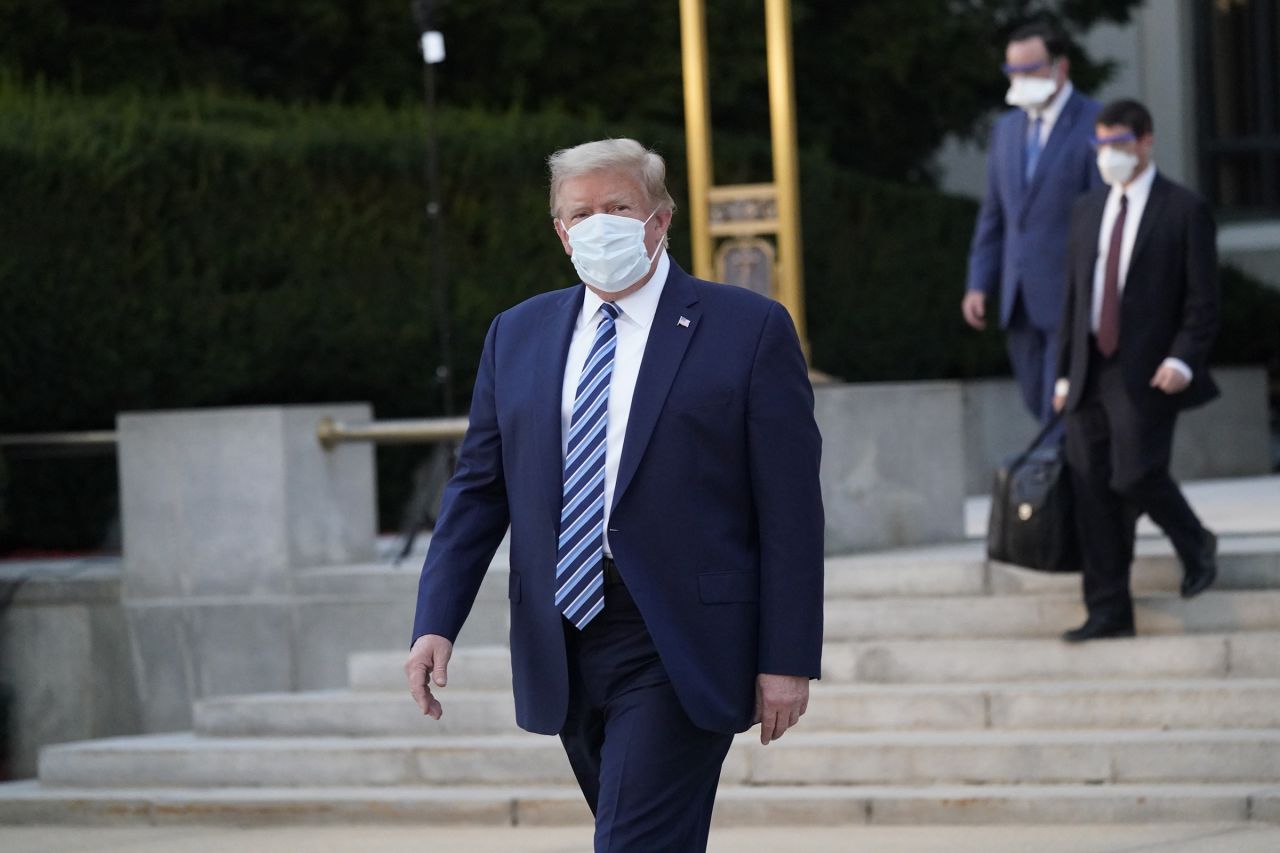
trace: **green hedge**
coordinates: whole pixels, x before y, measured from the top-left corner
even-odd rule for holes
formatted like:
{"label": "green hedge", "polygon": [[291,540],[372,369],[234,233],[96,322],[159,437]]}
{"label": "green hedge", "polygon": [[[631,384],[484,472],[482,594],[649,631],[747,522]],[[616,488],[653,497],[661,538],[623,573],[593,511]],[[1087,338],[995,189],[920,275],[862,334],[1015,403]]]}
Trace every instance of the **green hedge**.
{"label": "green hedge", "polygon": [[[289,108],[202,96],[186,100],[68,99],[10,91],[0,96],[0,192],[10,202],[0,228],[7,254],[0,271],[8,332],[0,356],[0,377],[40,376],[39,387],[5,384],[0,401],[0,425],[9,429],[103,426],[119,409],[323,399],[373,399],[383,414],[431,414],[437,404],[427,388],[435,355],[423,225],[421,172],[423,128],[419,110]],[[815,359],[822,368],[853,378],[951,375],[998,368],[998,363],[956,355],[965,348],[955,308],[974,208],[969,202],[870,181],[809,157],[803,165],[807,281]],[[459,363],[467,371],[492,313],[526,296],[573,279],[546,217],[544,156],[557,147],[606,134],[638,133],[668,155],[678,201],[684,188],[682,135],[671,128],[619,128],[562,116],[446,111],[440,129],[449,251],[449,292]],[[730,139],[718,141],[720,181],[758,180],[768,166],[764,147]],[[678,216],[672,245],[677,259],[687,259],[687,219]]]}
{"label": "green hedge", "polygon": [[[380,417],[429,416],[442,411],[433,376],[438,355],[425,245],[422,172],[424,125],[419,108],[288,107],[207,95],[151,100],[124,97],[72,98],[0,84],[0,306],[0,432],[110,427],[118,410],[369,399]],[[958,377],[1003,372],[1004,358],[999,333],[973,334],[960,322],[958,304],[975,207],[972,202],[867,179],[807,155],[801,165],[808,324],[815,366],[850,380]],[[547,217],[544,160],[553,149],[606,135],[636,135],[668,156],[671,188],[683,208],[684,142],[680,129],[614,125],[562,115],[445,110],[439,124],[447,241],[448,294],[460,410],[464,408],[483,335],[492,314],[530,295],[574,280]],[[111,508],[100,495],[111,472],[56,486],[45,472],[69,467],[15,460],[11,465],[10,532],[0,535],[0,548],[91,544]],[[718,136],[716,174],[719,183],[768,179],[768,147],[749,140]],[[416,451],[379,453],[384,526],[394,526]],[[1256,290],[1248,312],[1232,322],[1255,325],[1261,312],[1280,317],[1277,294]],[[687,217],[676,217],[673,256],[687,262]],[[1275,359],[1275,337],[1249,357]]]}

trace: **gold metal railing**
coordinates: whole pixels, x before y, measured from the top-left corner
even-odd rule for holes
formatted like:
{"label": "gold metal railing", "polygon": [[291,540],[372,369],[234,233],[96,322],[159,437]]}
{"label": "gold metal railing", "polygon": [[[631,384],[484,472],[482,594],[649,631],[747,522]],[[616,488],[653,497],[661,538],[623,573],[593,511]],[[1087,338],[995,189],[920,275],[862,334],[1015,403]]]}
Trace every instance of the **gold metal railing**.
{"label": "gold metal railing", "polygon": [[0,451],[8,451],[17,456],[65,456],[105,454],[113,452],[118,440],[118,435],[114,430],[74,431],[0,435]]}
{"label": "gold metal railing", "polygon": [[326,417],[321,420],[317,427],[317,438],[326,450],[330,450],[339,444],[353,442],[373,442],[379,444],[404,444],[427,443],[460,439],[465,434],[468,424],[467,417],[387,420],[351,424]]}
{"label": "gold metal railing", "polygon": [[688,200],[693,271],[697,277],[727,280],[723,254],[715,250],[716,241],[723,238],[731,248],[764,236],[772,239],[777,249],[765,253],[769,260],[770,294],[789,310],[807,358],[809,351],[805,321],[799,192],[799,177],[791,14],[791,0],[765,0],[766,51],[773,177],[770,183],[715,186],[713,174],[705,0],[680,0],[681,41],[689,192]]}
{"label": "gold metal railing", "polygon": [[[329,450],[342,443],[357,442],[371,442],[379,444],[413,444],[455,440],[463,437],[468,425],[467,417],[389,420],[358,423],[348,423],[325,417],[317,424],[316,437],[325,449]],[[32,433],[0,435],[0,450],[23,456],[93,455],[113,452],[118,442],[118,433],[110,430]]]}

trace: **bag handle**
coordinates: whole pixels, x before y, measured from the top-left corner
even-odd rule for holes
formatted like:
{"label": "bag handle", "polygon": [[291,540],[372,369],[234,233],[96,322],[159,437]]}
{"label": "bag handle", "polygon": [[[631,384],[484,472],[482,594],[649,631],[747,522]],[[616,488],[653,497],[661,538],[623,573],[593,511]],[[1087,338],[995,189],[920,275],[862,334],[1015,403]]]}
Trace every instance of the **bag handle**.
{"label": "bag handle", "polygon": [[1044,425],[1036,436],[1022,453],[1018,455],[1011,465],[1009,466],[1010,470],[1020,467],[1029,455],[1040,446],[1043,440],[1059,422],[1063,416],[1063,411],[1055,412],[1055,413]]}

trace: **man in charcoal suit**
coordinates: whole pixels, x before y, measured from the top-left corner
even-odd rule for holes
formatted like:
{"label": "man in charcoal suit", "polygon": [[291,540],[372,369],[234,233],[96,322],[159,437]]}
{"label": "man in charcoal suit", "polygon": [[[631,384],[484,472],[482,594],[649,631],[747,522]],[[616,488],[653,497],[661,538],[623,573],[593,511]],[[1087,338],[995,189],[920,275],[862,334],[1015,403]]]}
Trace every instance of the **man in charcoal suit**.
{"label": "man in charcoal suit", "polygon": [[721,766],[734,735],[759,722],[764,745],[783,735],[807,709],[809,680],[819,675],[822,634],[823,516],[818,480],[820,445],[804,358],[790,317],[782,306],[747,290],[693,279],[664,250],[674,208],[661,158],[631,139],[586,143],[550,157],[553,226],[583,283],[534,297],[498,315],[488,332],[476,380],[467,434],[422,571],[411,651],[404,670],[422,713],[438,719],[443,709],[433,690],[445,686],[452,647],[495,550],[510,526],[510,636],[517,724],[532,732],[560,735],[576,779],[594,813],[596,851],[704,851]]}
{"label": "man in charcoal suit", "polygon": [[1086,195],[1075,207],[1071,221],[1068,288],[1058,356],[1054,408],[1066,412],[1066,452],[1072,480],[1083,560],[1083,588],[1088,617],[1084,625],[1063,634],[1068,642],[1134,635],[1134,617],[1129,581],[1137,519],[1144,512],[1167,533],[1184,567],[1181,594],[1189,599],[1209,587],[1216,577],[1216,537],[1202,525],[1169,473],[1174,427],[1180,411],[1205,403],[1219,393],[1206,366],[1220,317],[1214,218],[1205,200],[1159,174],[1153,161],[1154,134],[1150,113],[1137,101],[1121,100],[1105,106],[1097,117],[1095,145],[1099,170],[1109,187]]}

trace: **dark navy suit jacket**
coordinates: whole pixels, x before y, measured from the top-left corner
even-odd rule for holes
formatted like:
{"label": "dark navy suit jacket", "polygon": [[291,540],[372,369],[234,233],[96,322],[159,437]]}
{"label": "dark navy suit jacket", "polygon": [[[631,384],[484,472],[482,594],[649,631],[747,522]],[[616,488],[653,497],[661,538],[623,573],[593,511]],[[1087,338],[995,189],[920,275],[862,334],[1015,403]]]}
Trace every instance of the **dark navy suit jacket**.
{"label": "dark navy suit jacket", "polygon": [[1033,326],[1051,332],[1059,326],[1066,282],[1068,233],[1072,206],[1079,195],[1102,184],[1090,143],[1100,105],[1075,90],[1067,100],[1046,141],[1030,184],[1024,180],[1025,151],[1029,122],[1026,112],[1018,108],[1005,112],[995,124],[988,156],[987,185],[971,245],[966,290],[981,290],[990,298],[1000,289],[1000,324],[1007,328],[1012,317],[1016,296],[1020,293]]}
{"label": "dark navy suit jacket", "polygon": [[[630,412],[609,522],[609,545],[629,591],[638,605],[682,706],[698,727],[721,732],[743,731],[752,724],[757,673],[819,676],[822,635],[823,514],[819,486],[820,438],[813,415],[813,396],[794,326],[784,307],[747,290],[694,279],[672,263],[647,342]],[[551,734],[562,729],[569,698],[562,618],[554,605],[556,552],[562,488],[561,397],[568,345],[585,294],[582,284],[535,297],[497,316],[488,332],[476,381],[469,426],[421,575],[413,638],[432,632],[454,640],[471,607],[485,571],[509,524],[511,532],[511,648],[517,723],[529,731]]]}

